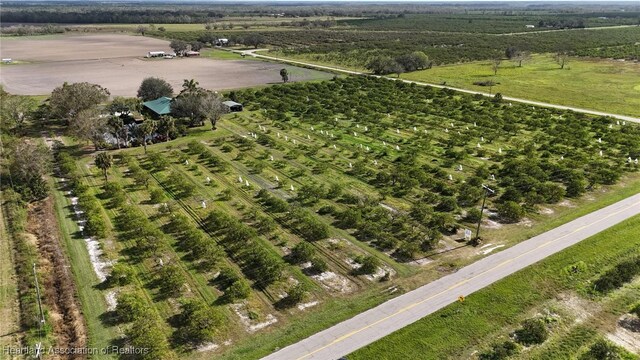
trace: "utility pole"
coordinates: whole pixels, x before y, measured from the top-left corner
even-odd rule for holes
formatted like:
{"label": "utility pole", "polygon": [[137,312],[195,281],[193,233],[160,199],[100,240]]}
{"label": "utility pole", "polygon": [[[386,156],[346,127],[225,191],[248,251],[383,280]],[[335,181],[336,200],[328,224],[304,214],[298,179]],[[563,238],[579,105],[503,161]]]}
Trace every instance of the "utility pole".
{"label": "utility pole", "polygon": [[482,203],[481,212],[477,227],[475,240],[476,244],[480,239],[479,235],[481,223],[485,206],[486,198],[488,194],[488,193],[495,194],[495,191],[483,184],[482,183],[482,187],[484,190],[484,194]]}

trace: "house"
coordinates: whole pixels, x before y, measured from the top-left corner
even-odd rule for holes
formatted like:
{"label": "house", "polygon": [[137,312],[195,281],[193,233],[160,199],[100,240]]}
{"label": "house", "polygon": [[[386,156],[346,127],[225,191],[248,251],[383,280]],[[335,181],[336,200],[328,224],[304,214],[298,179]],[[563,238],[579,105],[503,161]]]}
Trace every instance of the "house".
{"label": "house", "polygon": [[529,24],[524,26],[529,29],[531,28],[535,28],[535,25]]}
{"label": "house", "polygon": [[239,112],[243,110],[243,105],[239,103],[232,101],[228,100],[230,101],[224,101],[223,103],[227,108],[230,112]]}
{"label": "house", "polygon": [[168,97],[161,97],[151,101],[143,102],[144,109],[148,111],[154,118],[158,118],[163,115],[167,115],[171,113],[171,103],[172,99]]}
{"label": "house", "polygon": [[194,51],[187,51],[185,54],[186,57],[191,57],[200,56],[200,52]]}

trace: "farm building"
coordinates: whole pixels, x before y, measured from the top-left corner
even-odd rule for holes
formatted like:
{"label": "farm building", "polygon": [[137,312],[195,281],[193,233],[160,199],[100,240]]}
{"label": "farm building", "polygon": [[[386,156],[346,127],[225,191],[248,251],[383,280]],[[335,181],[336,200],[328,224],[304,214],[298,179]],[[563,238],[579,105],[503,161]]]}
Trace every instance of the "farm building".
{"label": "farm building", "polygon": [[144,109],[151,113],[156,119],[163,115],[167,115],[171,113],[171,103],[172,99],[168,97],[162,97],[157,99],[145,102],[143,104]]}
{"label": "farm building", "polygon": [[155,57],[162,57],[166,54],[165,53],[164,51],[151,51],[149,52],[148,52],[146,57],[148,58]]}
{"label": "farm building", "polygon": [[224,101],[223,103],[227,108],[230,112],[239,112],[243,110],[243,105],[239,103],[232,101],[228,100],[230,101]]}

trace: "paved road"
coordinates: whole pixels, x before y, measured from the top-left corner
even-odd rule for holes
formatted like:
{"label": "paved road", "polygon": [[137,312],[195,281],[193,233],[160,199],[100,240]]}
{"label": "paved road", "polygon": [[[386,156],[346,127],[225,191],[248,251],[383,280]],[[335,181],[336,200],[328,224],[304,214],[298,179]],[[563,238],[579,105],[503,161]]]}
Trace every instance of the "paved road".
{"label": "paved road", "polygon": [[[258,54],[257,51],[266,51],[269,49],[256,49],[243,51],[233,50],[230,51],[248,55],[257,58],[259,58],[309,67],[354,75],[365,75],[377,77],[382,77],[407,83],[414,83],[419,85],[436,87],[437,88],[446,88],[470,94],[480,94],[489,97],[493,97],[493,95],[488,93],[452,87],[429,83],[390,77],[373,75],[367,73],[335,67],[321,65],[276,57]],[[519,98],[504,96],[503,100],[529,104],[537,106],[553,108],[565,110],[571,110],[577,112],[601,116],[608,116],[625,121],[640,123],[640,118],[629,116],[610,113],[593,110],[547,103]]]}
{"label": "paved road", "polygon": [[297,343],[282,349],[264,358],[263,360],[328,360],[337,359],[371,343],[424,317],[456,301],[460,295],[467,296],[501,279],[585,239],[635,215],[640,214],[640,193],[614,204],[589,214],[500,252],[493,254],[440,279],[384,303]]}

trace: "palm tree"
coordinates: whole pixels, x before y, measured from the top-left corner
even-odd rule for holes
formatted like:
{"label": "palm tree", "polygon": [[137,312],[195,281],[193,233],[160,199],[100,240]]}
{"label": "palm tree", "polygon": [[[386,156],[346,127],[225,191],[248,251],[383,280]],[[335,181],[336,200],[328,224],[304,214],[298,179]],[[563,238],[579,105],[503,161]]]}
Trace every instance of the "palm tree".
{"label": "palm tree", "polygon": [[120,134],[122,133],[122,129],[124,126],[123,120],[118,116],[111,116],[108,120],[107,124],[109,128],[111,134],[116,138],[118,149],[120,149],[121,148],[120,143]]}
{"label": "palm tree", "polygon": [[189,79],[185,79],[183,82],[183,86],[182,84],[183,89],[180,93],[194,93],[198,91],[198,89],[199,83],[193,79],[187,80]]}
{"label": "palm tree", "polygon": [[148,137],[153,134],[156,129],[156,124],[154,121],[150,120],[144,120],[137,128],[138,135],[141,139],[143,143],[145,154],[147,153],[147,137]]}
{"label": "palm tree", "polygon": [[95,159],[95,164],[99,169],[103,170],[104,175],[105,179],[105,182],[107,182],[107,171],[112,165],[113,160],[111,156],[107,153],[106,152],[102,152],[97,155]]}
{"label": "palm tree", "polygon": [[167,116],[163,116],[160,120],[158,128],[158,130],[162,132],[165,136],[167,141],[171,140],[170,139],[170,133],[174,131],[175,129],[175,119],[171,117]]}
{"label": "palm tree", "polygon": [[284,68],[280,70],[280,75],[284,83],[288,82],[289,78],[289,74],[287,69],[285,68]]}

